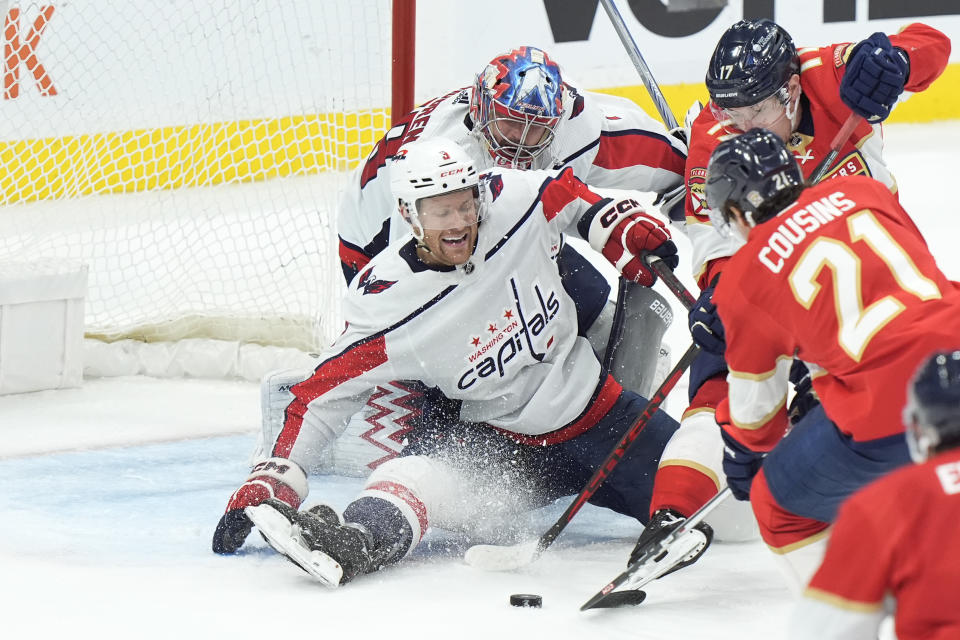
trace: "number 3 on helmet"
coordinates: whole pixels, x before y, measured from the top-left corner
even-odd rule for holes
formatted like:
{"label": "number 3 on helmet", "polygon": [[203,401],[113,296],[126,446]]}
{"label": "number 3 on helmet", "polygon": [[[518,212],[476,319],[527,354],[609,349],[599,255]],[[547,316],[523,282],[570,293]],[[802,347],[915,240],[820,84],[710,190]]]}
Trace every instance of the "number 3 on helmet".
{"label": "number 3 on helmet", "polygon": [[476,217],[478,222],[482,217],[484,208],[480,207],[479,175],[471,158],[457,143],[445,138],[432,138],[408,143],[391,158],[390,177],[392,193],[397,202],[401,217],[410,224],[416,236],[422,239],[424,228],[439,228],[425,222],[420,211],[420,204],[424,199],[466,189],[473,189],[476,203]]}

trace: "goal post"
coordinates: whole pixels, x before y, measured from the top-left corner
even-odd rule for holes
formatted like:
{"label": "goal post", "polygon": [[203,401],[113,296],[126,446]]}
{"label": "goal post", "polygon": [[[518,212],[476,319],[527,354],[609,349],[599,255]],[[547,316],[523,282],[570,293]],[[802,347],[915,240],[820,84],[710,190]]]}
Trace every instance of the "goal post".
{"label": "goal post", "polygon": [[249,0],[176,0],[158,3],[147,0],[10,1],[6,6],[3,35],[4,95],[0,105],[0,263],[50,259],[81,260],[89,269],[85,316],[86,337],[105,341],[164,342],[207,339],[317,351],[339,333],[339,300],[343,286],[336,248],[336,204],[348,172],[360,162],[389,125],[394,95],[412,103],[412,32],[413,0]]}

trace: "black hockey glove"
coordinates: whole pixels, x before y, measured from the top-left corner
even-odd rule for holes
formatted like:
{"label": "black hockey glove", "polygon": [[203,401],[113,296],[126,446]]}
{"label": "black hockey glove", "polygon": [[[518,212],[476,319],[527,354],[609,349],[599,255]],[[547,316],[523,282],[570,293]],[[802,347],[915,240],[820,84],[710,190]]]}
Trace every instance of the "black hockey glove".
{"label": "black hockey glove", "polygon": [[271,458],[256,465],[244,484],[231,496],[225,511],[218,523],[213,537],[212,548],[215,553],[228,554],[236,552],[242,545],[252,528],[252,523],[244,512],[245,507],[258,505],[269,499],[276,498],[296,509],[306,497],[308,490],[308,482],[305,474],[299,466],[291,461],[283,458]]}
{"label": "black hockey glove", "polygon": [[713,354],[723,356],[725,349],[725,331],[715,305],[712,300],[715,286],[715,282],[704,290],[688,314],[688,324],[692,338],[703,350]]}
{"label": "black hockey glove", "polygon": [[791,427],[795,426],[808,412],[820,404],[819,398],[812,386],[812,378],[808,368],[802,361],[795,360],[790,370],[790,380],[794,387],[795,394],[789,405],[787,412]]}
{"label": "black hockey glove", "polygon": [[886,34],[877,32],[859,43],[851,51],[840,87],[840,98],[854,112],[872,122],[878,122],[886,119],[901,93],[909,77],[910,69],[909,59],[905,51],[892,45]]}
{"label": "black hockey glove", "polygon": [[681,184],[674,188],[659,195],[653,204],[658,207],[663,216],[676,223],[681,223],[685,222],[685,201],[687,194],[685,185]]}
{"label": "black hockey glove", "polygon": [[724,443],[723,470],[732,493],[736,499],[744,501],[749,500],[751,484],[754,478],[761,468],[765,453],[752,451],[727,434],[725,430],[721,429],[721,433]]}

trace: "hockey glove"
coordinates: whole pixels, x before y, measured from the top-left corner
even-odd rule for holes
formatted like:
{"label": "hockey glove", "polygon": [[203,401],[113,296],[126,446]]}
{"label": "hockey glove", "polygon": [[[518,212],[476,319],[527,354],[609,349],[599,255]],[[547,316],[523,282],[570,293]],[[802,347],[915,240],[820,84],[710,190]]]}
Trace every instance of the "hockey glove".
{"label": "hockey glove", "polygon": [[736,499],[743,501],[749,500],[750,490],[754,476],[760,471],[765,453],[752,451],[727,434],[725,430],[721,429],[721,433],[724,443],[723,464],[723,470],[732,493]]}
{"label": "hockey glove", "polygon": [[224,514],[218,523],[213,537],[212,548],[215,553],[224,554],[234,553],[240,548],[252,529],[252,523],[243,511],[245,507],[258,505],[269,499],[276,498],[296,509],[304,500],[308,492],[308,484],[306,476],[302,469],[290,460],[282,458],[271,458],[256,465],[244,484],[231,496]]}
{"label": "hockey glove", "polygon": [[723,356],[725,349],[725,331],[715,305],[712,300],[715,286],[711,285],[704,289],[700,296],[688,313],[688,324],[692,338],[703,350],[716,355]]}
{"label": "hockey glove", "polygon": [[676,248],[664,223],[645,212],[637,201],[629,198],[611,203],[595,215],[589,224],[588,240],[592,248],[602,253],[625,278],[643,286],[653,286],[656,276],[645,260],[652,255],[661,258],[672,270],[680,263]]}
{"label": "hockey glove", "polygon": [[681,223],[685,221],[685,202],[687,195],[686,186],[682,184],[674,188],[659,195],[653,204],[658,207],[662,215],[674,222]]}
{"label": "hockey glove", "polygon": [[844,103],[854,112],[872,122],[878,122],[887,118],[897,99],[903,91],[910,74],[909,58],[904,50],[892,46],[887,35],[878,31],[859,43],[851,51],[840,87],[840,96]]}
{"label": "hockey glove", "polygon": [[819,398],[812,386],[812,378],[808,368],[802,361],[795,360],[790,370],[790,379],[794,386],[795,394],[789,405],[787,413],[791,427],[795,426],[808,412],[820,404]]}

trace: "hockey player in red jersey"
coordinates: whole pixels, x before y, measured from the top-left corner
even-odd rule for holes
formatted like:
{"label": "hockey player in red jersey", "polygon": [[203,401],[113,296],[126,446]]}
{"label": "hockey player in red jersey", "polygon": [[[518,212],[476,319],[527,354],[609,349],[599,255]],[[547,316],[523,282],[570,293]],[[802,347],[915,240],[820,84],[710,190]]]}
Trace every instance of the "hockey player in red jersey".
{"label": "hockey player in red jersey", "polygon": [[[701,484],[720,483],[721,448],[713,412],[726,393],[723,329],[710,298],[724,264],[740,245],[739,238],[717,234],[710,224],[704,194],[707,163],[717,145],[753,127],[766,127],[780,137],[797,158],[804,176],[809,176],[828,152],[830,144],[852,109],[869,121],[862,121],[841,149],[835,166],[828,176],[867,175],[883,183],[895,194],[896,182],[884,162],[881,124],[902,92],[924,91],[942,72],[948,61],[951,43],[941,32],[922,24],[911,24],[895,35],[875,34],[860,43],[845,43],[797,50],[789,34],[773,21],[763,20],[737,22],[724,33],[711,56],[705,81],[712,99],[692,124],[686,170],[685,232],[692,244],[692,269],[702,293],[689,318],[691,333],[704,350],[690,368],[690,404],[682,418],[675,446],[683,446],[688,440],[714,440],[716,455],[705,467],[712,472],[703,476]],[[675,515],[688,515],[700,505],[688,501],[697,494],[678,484],[666,467],[658,476],[654,503],[674,506]],[[798,388],[790,412],[797,418],[816,403],[806,371],[799,365],[791,375]]]}
{"label": "hockey player in red jersey", "polygon": [[[404,558],[419,542],[429,526],[458,529],[491,526],[514,513],[578,492],[647,403],[644,398],[621,387],[599,362],[586,339],[578,333],[574,303],[563,287],[555,259],[562,232],[576,232],[631,280],[648,287],[655,279],[644,258],[652,254],[675,266],[678,258],[665,224],[642,210],[634,190],[603,198],[573,176],[573,172],[497,171],[479,177],[470,157],[451,141],[438,138],[409,144],[395,154],[391,174],[400,214],[413,233],[380,252],[352,281],[345,302],[346,328],[309,380],[297,385],[272,457],[258,466],[231,499],[214,535],[213,550],[223,553],[236,551],[250,531],[251,517],[274,546],[323,582],[334,586]],[[297,512],[307,493],[305,470],[377,384],[392,379],[418,380],[440,391],[447,402],[429,405],[432,416],[412,432],[401,455],[377,468],[341,517],[328,508]],[[657,461],[678,423],[658,411],[591,501],[646,522]],[[710,539],[709,528],[703,527],[703,552]]]}
{"label": "hockey player in red jersey", "polygon": [[885,616],[893,612],[898,640],[946,640],[960,637],[960,610],[957,606],[957,596],[960,592],[960,546],[953,542],[955,528],[960,520],[960,350],[938,352],[924,362],[908,388],[908,402],[903,413],[908,443],[915,466],[900,469],[860,490],[844,503],[832,528],[826,554],[796,610],[790,628],[791,640],[872,640],[878,637],[878,630]]}
{"label": "hockey player in red jersey", "polygon": [[[960,293],[936,264],[915,224],[884,184],[864,176],[849,176],[806,186],[799,165],[781,138],[768,131],[757,129],[723,142],[713,152],[707,172],[706,195],[716,229],[730,229],[746,242],[728,261],[713,297],[726,331],[727,395],[715,411],[724,442],[724,473],[736,498],[750,499],[764,541],[795,576],[797,588],[806,583],[822,551],[822,540],[842,501],[857,489],[909,460],[901,419],[907,379],[928,353],[954,344],[960,332]],[[788,376],[794,357],[808,364],[814,390],[821,402],[791,427],[787,415]]]}

